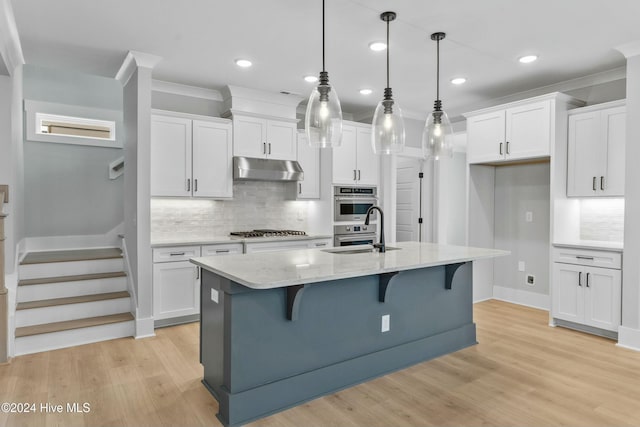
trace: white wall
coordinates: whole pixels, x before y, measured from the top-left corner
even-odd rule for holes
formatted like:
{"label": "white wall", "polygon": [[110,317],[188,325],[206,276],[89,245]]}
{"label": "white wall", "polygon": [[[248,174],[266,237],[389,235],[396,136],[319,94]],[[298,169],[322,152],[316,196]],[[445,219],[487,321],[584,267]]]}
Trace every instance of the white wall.
{"label": "white wall", "polygon": [[[25,233],[27,237],[86,235],[103,234],[113,229],[123,221],[123,179],[110,180],[108,176],[108,164],[122,156],[122,150],[118,149],[28,141],[24,141],[24,167]],[[112,79],[69,71],[51,69],[30,65],[24,65],[23,95],[25,99],[112,110],[118,113],[122,111],[122,86]]]}
{"label": "white wall", "polygon": [[152,94],[152,108],[157,109],[171,111],[216,117],[220,117],[224,111],[224,107],[222,101],[216,101],[208,99],[198,98],[170,93],[153,91]]}

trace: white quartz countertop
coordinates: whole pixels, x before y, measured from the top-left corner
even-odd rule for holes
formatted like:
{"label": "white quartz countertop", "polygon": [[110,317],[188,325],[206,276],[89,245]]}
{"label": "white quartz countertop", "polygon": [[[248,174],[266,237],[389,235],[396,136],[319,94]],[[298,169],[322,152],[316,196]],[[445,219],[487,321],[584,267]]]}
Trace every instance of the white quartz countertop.
{"label": "white quartz countertop", "polygon": [[[329,253],[321,249],[308,249],[246,254],[242,255],[215,256],[192,258],[191,262],[205,269],[253,289],[268,289],[340,279],[464,262],[507,255],[510,253],[502,250],[413,242],[400,242],[388,246],[399,248],[399,250],[389,250],[385,253],[372,252],[353,254],[345,254]],[[351,250],[355,247],[345,247],[332,250]],[[357,250],[368,246],[357,246]]]}
{"label": "white quartz countertop", "polygon": [[160,233],[156,234],[151,234],[151,248],[171,246],[194,245],[220,244],[231,243],[251,243],[270,242],[300,240],[309,240],[327,238],[333,238],[333,235],[318,235],[286,236],[260,237],[246,238],[205,234],[201,233],[195,234]]}
{"label": "white quartz countertop", "polygon": [[584,240],[574,240],[576,241],[555,242],[552,246],[559,247],[563,247],[581,249],[587,249],[602,250],[619,252],[623,252],[623,242],[600,241]]}

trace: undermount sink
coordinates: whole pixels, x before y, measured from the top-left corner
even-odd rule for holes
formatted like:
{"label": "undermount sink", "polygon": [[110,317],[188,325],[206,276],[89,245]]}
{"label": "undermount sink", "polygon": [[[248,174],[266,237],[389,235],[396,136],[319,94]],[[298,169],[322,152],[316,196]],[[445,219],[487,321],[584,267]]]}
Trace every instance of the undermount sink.
{"label": "undermount sink", "polygon": [[[376,249],[370,246],[364,247],[366,248],[350,249],[341,248],[323,249],[322,251],[329,253],[338,254],[352,254],[373,253],[378,252]],[[400,250],[401,248],[386,246],[386,251]]]}

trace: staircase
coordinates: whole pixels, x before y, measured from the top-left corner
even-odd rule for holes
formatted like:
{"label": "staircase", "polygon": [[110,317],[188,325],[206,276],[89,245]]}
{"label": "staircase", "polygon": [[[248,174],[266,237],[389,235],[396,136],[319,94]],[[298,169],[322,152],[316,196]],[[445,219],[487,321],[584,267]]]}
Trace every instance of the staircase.
{"label": "staircase", "polygon": [[15,318],[15,355],[26,354],[134,335],[135,331],[134,318],[131,313],[131,298],[128,291],[121,249],[115,248],[101,248],[99,249],[65,250],[28,253],[20,263]]}

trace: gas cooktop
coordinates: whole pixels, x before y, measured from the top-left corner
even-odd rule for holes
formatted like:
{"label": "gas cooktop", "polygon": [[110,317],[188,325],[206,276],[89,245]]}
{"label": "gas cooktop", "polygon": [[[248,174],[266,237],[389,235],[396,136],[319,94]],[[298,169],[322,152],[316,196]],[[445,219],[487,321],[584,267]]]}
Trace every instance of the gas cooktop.
{"label": "gas cooktop", "polygon": [[303,236],[307,234],[303,231],[289,230],[263,229],[255,229],[257,230],[247,231],[231,232],[230,235],[244,238],[257,237],[276,237],[299,236]]}

